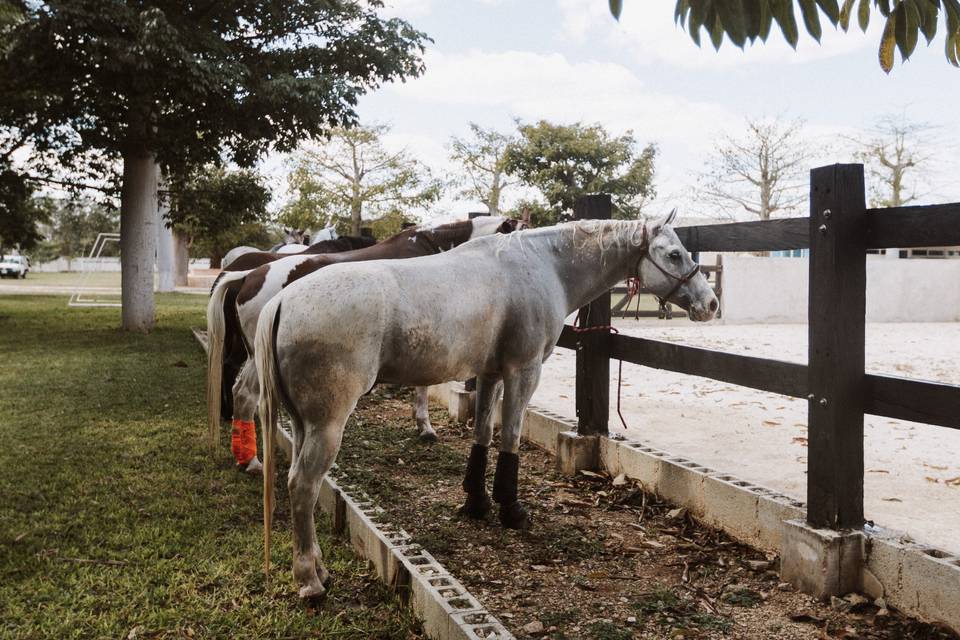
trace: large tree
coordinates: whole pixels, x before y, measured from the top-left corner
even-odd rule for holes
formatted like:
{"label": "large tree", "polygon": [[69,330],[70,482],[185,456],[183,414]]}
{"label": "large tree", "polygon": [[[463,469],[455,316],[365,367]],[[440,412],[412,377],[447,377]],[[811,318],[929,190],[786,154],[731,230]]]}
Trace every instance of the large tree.
{"label": "large tree", "polygon": [[358,236],[364,220],[378,218],[392,211],[404,211],[426,207],[436,201],[441,193],[440,183],[431,176],[429,169],[404,150],[392,151],[385,147],[382,139],[389,129],[385,124],[334,129],[328,140],[321,144],[302,149],[293,156],[289,183],[295,195],[279,217],[282,224],[302,228],[313,228],[336,224],[342,230]]}
{"label": "large tree", "polygon": [[697,193],[700,200],[719,209],[716,213],[727,212],[733,217],[743,212],[763,220],[779,215],[789,215],[795,213],[798,206],[805,201],[806,165],[809,153],[801,138],[802,120],[767,119],[747,119],[745,132],[738,136],[724,135],[717,140],[712,155],[706,160],[704,171],[698,176]]}
{"label": "large tree", "polygon": [[[895,49],[899,49],[902,60],[907,60],[913,52],[922,33],[929,46],[939,29],[942,16],[945,29],[945,55],[950,64],[960,67],[960,0],[841,0],[789,0],[677,0],[675,20],[686,28],[695,43],[700,46],[701,29],[705,29],[714,47],[719,50],[725,34],[737,47],[743,48],[747,42],[766,41],[774,21],[778,25],[786,41],[795,49],[799,36],[796,8],[798,5],[806,31],[819,42],[822,34],[821,15],[847,32],[854,14],[861,29],[866,33],[873,10],[877,11],[884,23],[878,54],[879,64],[888,74],[894,65]],[[623,7],[623,0],[608,0],[611,12],[618,20]]]}
{"label": "large tree", "polygon": [[223,255],[233,247],[244,244],[261,245],[266,241],[267,206],[272,195],[260,175],[250,170],[227,171],[217,167],[205,167],[185,177],[171,180],[169,196],[169,211],[165,222],[185,239],[192,253],[209,255],[211,268],[219,268]]}
{"label": "large tree", "polygon": [[419,75],[425,36],[402,20],[379,17],[380,0],[303,0],[174,2],[170,0],[59,0],[58,2],[16,2],[21,17],[0,31],[0,135],[9,147],[27,145],[34,170],[49,172],[53,166],[89,171],[98,179],[122,166],[121,220],[123,327],[132,330],[149,330],[154,324],[152,264],[155,250],[158,162],[171,170],[229,159],[245,167],[269,148],[291,150],[302,140],[356,122],[355,105],[362,94],[385,81]]}
{"label": "large tree", "polygon": [[905,115],[894,116],[884,116],[863,136],[851,139],[857,148],[856,155],[868,168],[871,179],[872,205],[876,207],[897,207],[916,200],[920,195],[919,178],[932,158],[931,145],[932,125],[909,121]]}
{"label": "large tree", "polygon": [[486,129],[471,121],[469,136],[450,138],[450,159],[460,165],[461,173],[452,181],[461,188],[461,195],[481,202],[486,206],[490,215],[499,215],[501,210],[501,200],[504,190],[516,182],[509,179],[506,170],[508,148],[514,136],[491,129]]}
{"label": "large tree", "polygon": [[569,216],[577,199],[584,194],[602,192],[611,194],[615,205],[614,217],[634,220],[639,217],[643,206],[655,193],[653,181],[656,146],[649,144],[641,149],[630,131],[620,136],[611,136],[600,124],[586,125],[581,124],[561,125],[539,120],[537,124],[519,125],[519,138],[508,146],[506,170],[527,185],[538,189],[546,201],[548,208],[531,208],[534,224],[552,224]]}

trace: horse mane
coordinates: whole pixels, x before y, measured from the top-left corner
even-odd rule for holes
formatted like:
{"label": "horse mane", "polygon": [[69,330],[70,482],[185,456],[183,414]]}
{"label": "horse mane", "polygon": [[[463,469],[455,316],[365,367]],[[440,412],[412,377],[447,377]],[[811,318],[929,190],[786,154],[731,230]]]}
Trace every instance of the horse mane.
{"label": "horse mane", "polygon": [[570,248],[577,252],[586,251],[595,246],[603,254],[611,249],[618,248],[642,247],[646,242],[645,220],[578,220],[540,228],[520,230],[510,234],[498,234],[495,239],[498,243],[497,252],[508,249],[516,243],[523,252],[525,242],[546,243],[555,251],[561,251]]}

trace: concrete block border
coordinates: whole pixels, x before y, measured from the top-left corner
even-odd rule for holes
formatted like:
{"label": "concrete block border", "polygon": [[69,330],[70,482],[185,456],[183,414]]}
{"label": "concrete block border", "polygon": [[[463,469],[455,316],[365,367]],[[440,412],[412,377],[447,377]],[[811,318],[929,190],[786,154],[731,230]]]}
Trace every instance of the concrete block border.
{"label": "concrete block border", "polygon": [[359,486],[351,484],[347,475],[332,477],[328,474],[321,487],[319,507],[330,515],[334,532],[347,537],[356,552],[370,562],[381,581],[400,594],[422,624],[427,636],[438,640],[506,640],[515,638],[479,601],[426,550],[411,541],[411,536],[404,530],[387,521],[386,515]]}
{"label": "concrete block border", "polygon": [[[914,541],[909,535],[871,525],[853,532],[818,531],[805,524],[806,504],[790,496],[641,443],[615,436],[600,438],[598,443],[576,443],[576,420],[530,405],[525,413],[522,431],[523,439],[556,456],[558,469],[573,472],[586,467],[585,451],[597,451],[593,467],[604,469],[614,476],[622,473],[676,505],[686,507],[694,517],[753,547],[778,553],[782,563],[782,576],[807,592],[824,598],[831,591],[857,590],[879,599],[918,619],[940,623],[960,634],[960,556]],[[472,400],[459,382],[431,387],[430,396],[446,407],[457,406],[459,413],[450,412],[453,418],[466,422],[462,407]]]}
{"label": "concrete block border", "polygon": [[[345,474],[337,475],[336,467],[323,479],[317,505],[330,516],[334,534],[347,537],[355,551],[370,562],[382,582],[399,594],[421,622],[427,637],[437,640],[514,640],[514,636],[453,576],[428,551],[413,543],[408,532],[387,521],[384,511],[359,486],[351,484]],[[467,420],[466,413],[471,405],[472,397],[459,384],[459,394],[447,408],[457,419]],[[192,329],[192,333],[203,349],[207,351],[207,335],[203,329]],[[281,416],[281,428],[277,431],[286,441],[290,439]]]}

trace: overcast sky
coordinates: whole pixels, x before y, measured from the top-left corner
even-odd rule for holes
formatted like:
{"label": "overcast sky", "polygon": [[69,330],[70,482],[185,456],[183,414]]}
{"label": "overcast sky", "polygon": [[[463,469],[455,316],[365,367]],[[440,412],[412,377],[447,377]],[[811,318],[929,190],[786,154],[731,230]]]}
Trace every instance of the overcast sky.
{"label": "overcast sky", "polygon": [[[881,25],[876,15],[866,36],[854,29],[845,34],[826,27],[821,46],[803,32],[796,52],[786,45],[775,26],[769,42],[741,51],[726,41],[718,54],[709,44],[700,50],[673,21],[674,0],[627,1],[619,24],[609,15],[607,0],[393,0],[390,13],[403,17],[435,40],[426,53],[426,73],[416,80],[384,87],[361,100],[359,112],[363,121],[392,124],[390,146],[405,146],[417,157],[442,172],[450,168],[445,146],[451,135],[464,135],[469,121],[506,131],[513,128],[513,120],[600,123],[616,134],[632,128],[639,143],[656,142],[661,152],[657,165],[658,199],[651,205],[654,213],[678,204],[684,211],[711,215],[688,196],[690,186],[719,133],[742,131],[745,117],[785,116],[804,118],[809,143],[819,150],[817,163],[851,160],[849,146],[841,144],[840,137],[862,131],[884,115],[906,111],[908,118],[937,125],[937,149],[943,161],[957,152],[960,130],[957,115],[960,102],[960,71],[946,63],[941,36],[928,48],[922,39],[910,62],[897,64],[889,77],[878,67],[876,50]],[[940,169],[929,176],[925,201],[960,201],[958,172]],[[479,203],[447,200],[443,207],[459,212],[484,209]]]}

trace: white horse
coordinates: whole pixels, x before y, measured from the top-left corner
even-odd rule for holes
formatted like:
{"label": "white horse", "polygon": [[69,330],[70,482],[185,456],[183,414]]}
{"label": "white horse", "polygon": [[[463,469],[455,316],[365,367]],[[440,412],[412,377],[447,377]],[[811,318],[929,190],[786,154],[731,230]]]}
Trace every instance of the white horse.
{"label": "white horse", "polygon": [[640,221],[583,221],[496,237],[482,238],[445,253],[421,258],[332,266],[293,283],[264,306],[255,336],[255,355],[261,393],[259,411],[264,433],[264,499],[265,571],[269,571],[269,536],[273,509],[274,443],[278,404],[282,400],[293,420],[293,456],[288,478],[294,533],[293,571],[303,597],[323,595],[328,574],[322,564],[314,526],[314,510],[322,479],[336,458],[346,420],[363,394],[378,382],[420,386],[477,376],[475,439],[463,485],[468,497],[462,512],[482,518],[491,507],[485,488],[486,453],[492,439],[492,413],[497,386],[503,385],[502,433],[492,492],[503,526],[526,529],[529,515],[517,499],[521,416],[539,380],[542,362],[551,354],[567,316],[628,276],[640,276],[646,288],[686,309],[693,320],[711,320],[719,306],[715,295],[669,225],[674,214],[648,228]]}

